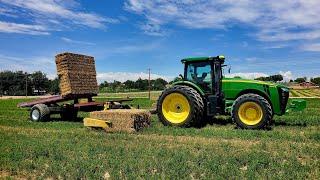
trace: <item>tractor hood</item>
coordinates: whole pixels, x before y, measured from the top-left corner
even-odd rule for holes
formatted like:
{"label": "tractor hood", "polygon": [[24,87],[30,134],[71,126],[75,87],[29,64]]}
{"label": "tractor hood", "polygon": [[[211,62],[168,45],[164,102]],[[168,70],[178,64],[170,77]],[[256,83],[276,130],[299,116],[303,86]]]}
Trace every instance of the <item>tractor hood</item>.
{"label": "tractor hood", "polygon": [[250,84],[254,84],[267,85],[271,87],[279,87],[289,89],[287,86],[277,83],[266,81],[252,80],[248,79],[236,78],[223,78],[222,82],[225,83],[234,83],[238,84],[239,83]]}

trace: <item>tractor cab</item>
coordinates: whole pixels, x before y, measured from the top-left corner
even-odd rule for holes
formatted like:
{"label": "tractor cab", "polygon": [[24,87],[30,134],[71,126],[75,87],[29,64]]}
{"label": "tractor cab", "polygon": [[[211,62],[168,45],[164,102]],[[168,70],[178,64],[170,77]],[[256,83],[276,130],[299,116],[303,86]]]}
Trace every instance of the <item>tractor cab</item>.
{"label": "tractor cab", "polygon": [[207,115],[211,116],[219,113],[223,113],[224,109],[224,97],[222,91],[222,67],[225,60],[224,56],[220,55],[215,57],[202,57],[190,58],[182,59],[181,62],[185,64],[183,80],[188,81],[194,84],[201,89],[201,91],[205,94],[205,98],[207,103]]}
{"label": "tractor cab", "polygon": [[163,91],[159,98],[157,106],[158,117],[163,124],[175,126],[186,127],[197,124],[201,124],[205,121],[206,117],[211,117],[215,115],[224,113],[225,106],[223,93],[222,92],[222,65],[224,62],[224,56],[218,56],[216,57],[206,57],[186,58],[181,60],[184,65],[184,75],[182,80],[173,83],[171,87]]}
{"label": "tractor cab", "polygon": [[225,57],[223,56],[219,56],[215,57],[207,57],[187,58],[180,61],[185,64],[183,80],[188,81],[189,81],[199,86],[205,93],[206,94],[210,95],[211,94],[219,94],[221,90],[222,74],[222,64],[224,63]]}

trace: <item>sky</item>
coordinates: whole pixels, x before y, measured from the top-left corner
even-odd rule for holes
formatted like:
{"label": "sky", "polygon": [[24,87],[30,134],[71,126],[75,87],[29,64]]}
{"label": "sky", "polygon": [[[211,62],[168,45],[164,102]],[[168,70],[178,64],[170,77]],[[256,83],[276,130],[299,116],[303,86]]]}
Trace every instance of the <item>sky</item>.
{"label": "sky", "polygon": [[147,78],[147,69],[151,68],[152,78],[163,78],[169,81],[184,71],[180,60],[186,57],[225,55],[227,65],[231,66],[231,75],[226,72],[227,76],[241,76],[245,78],[252,78],[281,73],[287,80],[305,76],[310,78],[320,76],[320,0],[270,0],[266,1],[252,0],[124,0],[0,0],[0,71],[9,70],[20,70],[31,72],[39,70],[45,72],[51,79],[56,76],[54,57],[58,53],[71,52],[95,56],[98,81],[124,81],[128,79],[135,80],[139,78]]}

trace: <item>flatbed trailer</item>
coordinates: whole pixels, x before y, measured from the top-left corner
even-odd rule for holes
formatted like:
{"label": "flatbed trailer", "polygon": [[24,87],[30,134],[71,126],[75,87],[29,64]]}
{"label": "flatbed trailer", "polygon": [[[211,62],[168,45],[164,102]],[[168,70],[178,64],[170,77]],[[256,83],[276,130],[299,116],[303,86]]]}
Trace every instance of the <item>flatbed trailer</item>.
{"label": "flatbed trailer", "polygon": [[[76,119],[78,111],[88,112],[102,110],[106,108],[111,109],[130,109],[130,106],[121,104],[123,103],[121,102],[132,101],[132,99],[120,99],[103,102],[97,102],[93,101],[94,94],[80,95],[64,96],[56,95],[45,98],[38,99],[28,102],[23,102],[18,104],[17,107],[24,108],[29,108],[30,112],[30,119],[33,121],[45,121],[49,119],[51,114],[60,114],[62,119],[69,120]],[[87,99],[87,102],[79,102],[79,99]]]}

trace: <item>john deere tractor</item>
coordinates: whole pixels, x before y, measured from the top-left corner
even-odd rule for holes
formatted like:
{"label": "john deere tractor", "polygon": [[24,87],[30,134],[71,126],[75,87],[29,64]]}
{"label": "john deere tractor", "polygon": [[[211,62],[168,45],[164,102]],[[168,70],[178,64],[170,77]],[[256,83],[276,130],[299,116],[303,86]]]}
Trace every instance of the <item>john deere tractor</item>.
{"label": "john deere tractor", "polygon": [[174,83],[168,88],[162,92],[158,100],[157,107],[158,116],[161,122],[165,125],[183,127],[195,126],[200,124],[204,124],[207,119],[219,114],[224,115],[230,114],[234,123],[240,128],[249,129],[262,129],[268,127],[271,123],[274,115],[282,115],[291,110],[303,110],[306,106],[305,100],[292,100],[290,105],[287,106],[289,95],[289,88],[283,85],[269,82],[250,80],[246,80],[239,78],[223,78],[222,69],[225,60],[224,56],[218,56],[216,57],[199,57],[187,58],[180,60],[184,65],[184,74],[181,80]]}

